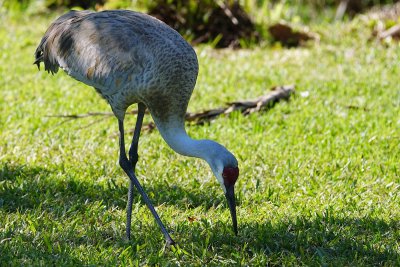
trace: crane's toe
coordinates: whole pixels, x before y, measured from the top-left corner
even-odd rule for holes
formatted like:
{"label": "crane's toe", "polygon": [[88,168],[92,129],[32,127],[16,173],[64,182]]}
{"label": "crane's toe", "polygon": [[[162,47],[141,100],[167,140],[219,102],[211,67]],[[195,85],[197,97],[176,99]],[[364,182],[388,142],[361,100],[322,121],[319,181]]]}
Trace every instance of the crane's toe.
{"label": "crane's toe", "polygon": [[171,238],[167,238],[166,241],[166,246],[169,247],[177,245],[176,244],[176,242]]}

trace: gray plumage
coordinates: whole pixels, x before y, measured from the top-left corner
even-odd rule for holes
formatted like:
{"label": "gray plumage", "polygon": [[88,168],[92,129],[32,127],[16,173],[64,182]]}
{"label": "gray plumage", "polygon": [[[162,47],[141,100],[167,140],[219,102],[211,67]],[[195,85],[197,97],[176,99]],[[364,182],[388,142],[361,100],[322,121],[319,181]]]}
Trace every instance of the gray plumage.
{"label": "gray plumage", "polygon": [[[100,12],[84,11],[72,11],[60,17],[50,25],[35,52],[35,62],[40,70],[40,62],[44,63],[45,70],[53,74],[60,68],[77,80],[94,87],[97,91],[110,105],[119,122],[120,138],[120,164],[131,180],[128,210],[127,235],[130,236],[131,189],[134,184],[142,195],[156,219],[169,243],[173,242],[160,220],[150,201],[138,182],[134,172],[137,160],[137,149],[143,115],[147,106],[162,136],[169,146],[180,154],[202,158],[208,162],[213,172],[227,195],[236,232],[236,215],[234,205],[233,187],[238,175],[237,159],[224,147],[214,141],[190,139],[184,128],[184,119],[188,103],[196,82],[198,71],[197,57],[192,47],[174,30],[162,22],[146,14],[124,10]],[[139,104],[138,119],[128,159],[125,152],[123,123],[126,109],[135,102]]]}
{"label": "gray plumage", "polygon": [[175,31],[162,22],[150,16],[141,13],[123,10],[101,12],[81,11],[71,11],[57,19],[48,29],[36,51],[36,64],[43,60],[46,70],[55,74],[60,66],[69,75],[82,82],[95,88],[108,102],[119,119],[123,119],[127,107],[134,103],[143,102],[154,113],[165,120],[168,113],[165,109],[171,106],[171,102],[176,102],[173,112],[180,115],[186,112],[187,105],[195,84],[198,71],[197,57],[191,46]]}

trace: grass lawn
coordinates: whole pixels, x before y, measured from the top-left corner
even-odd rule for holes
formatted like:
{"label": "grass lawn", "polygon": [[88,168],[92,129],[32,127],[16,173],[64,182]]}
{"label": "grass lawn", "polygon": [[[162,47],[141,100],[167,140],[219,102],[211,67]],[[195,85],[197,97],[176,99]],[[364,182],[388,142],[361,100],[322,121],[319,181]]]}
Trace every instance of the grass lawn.
{"label": "grass lawn", "polygon": [[[369,30],[353,23],[310,26],[321,35],[321,41],[304,48],[282,49],[269,46],[242,50],[214,50],[207,46],[197,47],[201,70],[188,111],[197,111],[222,105],[227,101],[250,98],[265,94],[273,85],[296,84],[297,95],[290,102],[280,103],[271,110],[245,117],[237,113],[220,118],[207,125],[187,127],[193,138],[210,138],[222,143],[238,157],[241,173],[236,188],[238,203],[239,235],[235,236],[232,231],[229,211],[222,191],[205,162],[176,154],[164,142],[157,131],[142,134],[139,147],[138,177],[179,247],[175,249],[165,248],[162,234],[140,196],[135,192],[133,212],[132,239],[129,243],[124,237],[128,179],[118,164],[117,120],[112,117],[96,117],[67,121],[47,115],[110,111],[109,107],[94,90],[72,79],[61,71],[53,77],[33,66],[33,53],[47,27],[58,14],[12,19],[2,15],[0,19],[0,127],[0,266],[143,265],[212,265],[217,266],[256,265],[400,266],[400,46],[396,44],[385,45],[369,40]],[[127,116],[125,127],[134,127],[135,116]]]}

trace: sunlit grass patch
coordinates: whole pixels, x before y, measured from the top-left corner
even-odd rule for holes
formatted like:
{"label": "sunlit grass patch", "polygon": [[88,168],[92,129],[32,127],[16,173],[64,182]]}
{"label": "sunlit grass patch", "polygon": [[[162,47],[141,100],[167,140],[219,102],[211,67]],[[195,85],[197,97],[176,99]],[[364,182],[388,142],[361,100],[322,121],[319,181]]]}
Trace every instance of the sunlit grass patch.
{"label": "sunlit grass patch", "polygon": [[[322,41],[302,48],[288,49],[266,47],[243,50],[213,50],[206,46],[196,48],[200,64],[200,75],[188,110],[195,111],[221,106],[228,101],[251,98],[264,94],[274,85],[296,84],[297,95],[289,101],[280,103],[271,110],[247,116],[236,113],[221,117],[205,125],[187,127],[191,137],[215,139],[228,147],[238,157],[241,174],[237,185],[239,232],[237,237],[232,233],[229,215],[222,192],[205,161],[179,156],[167,147],[157,131],[142,134],[139,149],[138,176],[179,247],[173,250],[165,248],[162,235],[139,195],[134,195],[132,238],[130,242],[124,240],[127,178],[118,166],[117,122],[115,118],[88,118],[64,122],[48,115],[111,111],[107,105],[93,89],[83,85],[61,72],[53,76],[38,70],[33,64],[33,52],[43,33],[52,18],[30,17],[18,22],[1,18],[9,26],[0,28],[0,95],[0,262],[6,265],[179,265],[352,265],[399,265],[400,251],[399,165],[400,159],[400,85],[400,51],[397,45],[386,46],[366,40],[347,24],[318,26]],[[134,127],[135,117],[127,115],[126,127]]]}

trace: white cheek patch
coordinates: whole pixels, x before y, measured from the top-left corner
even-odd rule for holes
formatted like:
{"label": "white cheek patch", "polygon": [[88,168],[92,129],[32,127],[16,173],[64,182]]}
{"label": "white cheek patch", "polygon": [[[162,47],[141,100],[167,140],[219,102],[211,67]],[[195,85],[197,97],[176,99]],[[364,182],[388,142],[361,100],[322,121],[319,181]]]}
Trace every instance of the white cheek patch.
{"label": "white cheek patch", "polygon": [[218,166],[214,166],[210,165],[211,169],[212,169],[213,173],[217,179],[217,180],[220,184],[224,192],[225,193],[226,193],[226,189],[224,184],[224,180],[222,176],[223,166],[220,164],[216,165]]}
{"label": "white cheek patch", "polygon": [[217,175],[214,175],[218,178],[217,179],[221,186],[224,192],[225,193],[226,193],[226,189],[225,187],[223,178],[221,174]]}
{"label": "white cheek patch", "polygon": [[208,157],[206,160],[210,167],[214,175],[217,179],[217,180],[221,186],[224,192],[225,193],[226,193],[226,189],[224,184],[224,180],[222,176],[224,166],[223,166],[221,162],[217,161],[218,162],[212,162]]}

